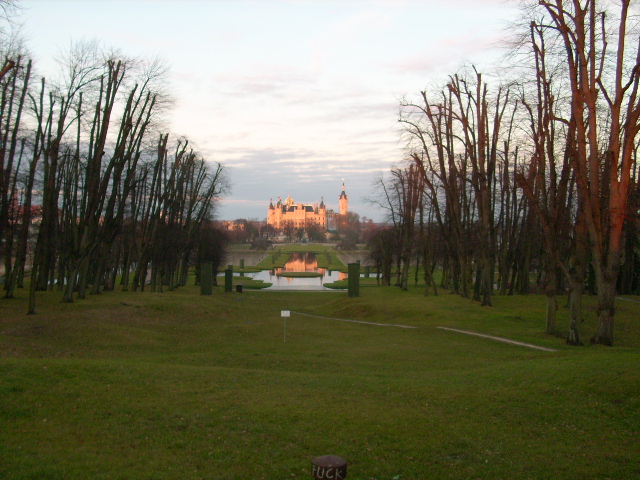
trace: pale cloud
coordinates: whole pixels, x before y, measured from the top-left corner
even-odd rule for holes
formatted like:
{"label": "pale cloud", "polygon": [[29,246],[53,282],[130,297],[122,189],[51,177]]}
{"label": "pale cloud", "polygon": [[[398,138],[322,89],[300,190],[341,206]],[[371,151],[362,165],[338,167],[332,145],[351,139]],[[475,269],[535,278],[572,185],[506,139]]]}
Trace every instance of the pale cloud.
{"label": "pale cloud", "polygon": [[206,158],[227,166],[233,191],[218,209],[222,218],[265,218],[269,198],[290,194],[299,201],[314,202],[323,197],[330,207],[336,208],[343,177],[354,211],[378,218],[362,199],[370,195],[374,180],[405,155],[397,124],[399,97],[415,95],[427,85],[444,80],[465,62],[486,61],[504,33],[499,24],[512,13],[514,3],[497,0],[272,0],[266,1],[220,0],[194,1],[95,0],[82,2],[75,0],[23,0],[25,29],[40,68],[49,68],[47,60],[69,44],[69,39],[97,38],[131,56],[163,57],[172,70],[171,78],[176,104],[168,120],[174,133],[187,136]]}
{"label": "pale cloud", "polygon": [[[342,57],[345,51],[353,50],[354,45],[367,42],[369,37],[393,24],[394,19],[398,14],[397,10],[391,13],[388,8],[375,7],[370,10],[360,10],[344,18],[339,18],[334,22],[321,34],[309,40],[308,43],[312,52],[310,62],[311,68],[315,71],[324,71],[336,57]],[[361,62],[365,58],[361,57],[353,60]]]}
{"label": "pale cloud", "polygon": [[266,95],[286,100],[291,91],[308,87],[315,84],[315,78],[311,75],[300,70],[287,65],[263,65],[257,64],[250,71],[240,72],[227,72],[214,78],[211,84],[212,89],[217,89],[223,94],[241,96],[254,95],[259,96]]}
{"label": "pale cloud", "polygon": [[[464,36],[440,39],[436,45],[426,47],[410,56],[405,57],[387,65],[390,70],[398,74],[422,75],[427,78],[452,74],[466,62],[470,62],[486,57],[485,53],[490,51],[503,40],[503,35],[499,33],[488,36],[479,36],[473,32],[467,32]],[[495,60],[495,56],[490,59]]]}

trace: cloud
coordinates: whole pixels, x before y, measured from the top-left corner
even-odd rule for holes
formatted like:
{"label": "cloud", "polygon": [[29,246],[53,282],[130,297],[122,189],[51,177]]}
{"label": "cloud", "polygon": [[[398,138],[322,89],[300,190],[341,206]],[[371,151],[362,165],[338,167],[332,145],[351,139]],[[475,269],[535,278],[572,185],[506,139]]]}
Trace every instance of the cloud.
{"label": "cloud", "polygon": [[291,91],[300,88],[308,89],[316,83],[315,77],[294,66],[286,65],[259,64],[252,64],[250,70],[226,72],[211,79],[211,91],[218,91],[223,95],[229,95],[234,98],[265,96],[281,99],[285,99],[290,95]]}
{"label": "cloud", "polygon": [[[347,52],[358,50],[354,47],[359,44],[365,44],[373,37],[393,24],[394,19],[399,15],[402,10],[396,3],[395,8],[390,9],[388,5],[383,5],[374,3],[363,9],[359,9],[347,16],[338,16],[334,22],[326,27],[322,33],[311,39],[308,42],[311,51],[310,66],[314,71],[322,71],[328,68],[329,64],[334,63],[336,58],[344,58]],[[363,57],[352,56],[352,61],[362,61]]]}
{"label": "cloud", "polygon": [[496,46],[503,37],[500,33],[489,36],[478,35],[473,32],[468,32],[464,35],[459,37],[452,37],[441,39],[437,45],[426,48],[417,53],[393,63],[387,64],[386,68],[390,69],[395,74],[417,74],[422,75],[426,78],[435,75],[453,74],[464,61],[475,61],[487,56]]}

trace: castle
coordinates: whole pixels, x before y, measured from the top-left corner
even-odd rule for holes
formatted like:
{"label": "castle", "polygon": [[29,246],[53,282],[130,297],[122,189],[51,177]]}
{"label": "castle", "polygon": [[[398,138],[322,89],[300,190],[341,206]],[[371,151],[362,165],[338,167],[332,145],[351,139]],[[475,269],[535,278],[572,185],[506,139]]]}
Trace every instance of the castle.
{"label": "castle", "polygon": [[348,197],[345,191],[344,181],[339,199],[339,214],[327,208],[323,200],[318,204],[296,204],[289,195],[283,204],[279,196],[276,204],[271,200],[268,208],[267,223],[277,229],[281,229],[286,222],[290,222],[296,228],[306,228],[313,225],[317,226],[325,231],[330,229],[331,225],[335,224],[335,218],[339,215],[346,216],[348,209]]}

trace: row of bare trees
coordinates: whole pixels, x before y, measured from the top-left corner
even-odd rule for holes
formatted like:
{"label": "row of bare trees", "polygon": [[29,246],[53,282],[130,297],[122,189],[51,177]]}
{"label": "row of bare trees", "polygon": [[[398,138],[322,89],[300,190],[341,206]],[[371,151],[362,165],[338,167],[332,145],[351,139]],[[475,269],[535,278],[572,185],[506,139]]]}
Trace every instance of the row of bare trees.
{"label": "row of bare trees", "polygon": [[203,230],[211,220],[215,201],[227,186],[222,166],[205,161],[185,138],[174,138],[163,132],[162,117],[171,103],[165,91],[166,69],[158,62],[127,58],[118,52],[107,51],[94,44],[75,45],[60,62],[62,70],[59,82],[34,76],[31,62],[23,49],[9,49],[4,53],[12,65],[0,80],[0,255],[3,264],[5,297],[10,299],[25,283],[25,276],[30,275],[29,313],[35,312],[36,291],[57,287],[68,302],[105,289],[113,289],[119,277],[124,289],[143,290],[148,283],[152,289],[173,288],[185,282],[188,268],[196,253]]}
{"label": "row of bare trees", "polygon": [[[584,0],[540,0],[524,9],[525,26],[510,59],[517,78],[490,85],[474,67],[450,76],[444,88],[421,92],[418,101],[402,101],[399,116],[408,145],[406,165],[394,168],[389,179],[382,182],[383,197],[394,226],[390,234],[397,254],[400,287],[407,288],[406,273],[411,257],[418,257],[427,270],[433,271],[433,252],[440,252],[445,285],[464,297],[473,297],[489,307],[496,287],[500,293],[528,292],[534,266],[547,297],[546,332],[556,333],[557,294],[569,290],[571,320],[567,342],[580,344],[581,296],[590,271],[598,298],[599,326],[591,342],[612,345],[614,336],[614,299],[620,285],[630,290],[637,271],[637,195],[638,165],[640,53],[636,4],[633,18],[630,1]],[[431,228],[431,236],[425,242],[424,231]]]}

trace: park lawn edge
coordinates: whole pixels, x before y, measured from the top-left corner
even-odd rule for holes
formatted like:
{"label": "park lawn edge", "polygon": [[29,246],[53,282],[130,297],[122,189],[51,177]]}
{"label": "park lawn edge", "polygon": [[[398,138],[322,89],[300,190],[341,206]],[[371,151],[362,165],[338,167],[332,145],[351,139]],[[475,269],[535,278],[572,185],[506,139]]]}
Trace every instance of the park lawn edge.
{"label": "park lawn edge", "polygon": [[[635,478],[638,466],[634,442],[639,433],[639,339],[635,322],[640,307],[630,302],[617,305],[620,346],[568,347],[560,338],[544,334],[544,296],[495,297],[493,309],[450,294],[427,298],[415,287],[404,293],[393,287],[366,288],[357,299],[344,294],[273,292],[225,294],[220,286],[209,298],[192,286],[162,293],[105,292],[71,304],[61,304],[59,292],[41,292],[39,314],[24,316],[25,298],[0,302],[0,415],[4,427],[0,447],[7,454],[0,468],[0,478],[173,478],[176,471],[183,478],[309,478],[311,458],[331,452],[348,459],[350,478],[402,479],[447,478]],[[557,349],[553,354],[435,329],[436,325],[463,328]],[[594,298],[586,297],[583,335],[595,327]],[[340,319],[415,326],[413,330],[349,323]],[[292,311],[283,342],[282,310]],[[568,313],[559,310],[559,328],[566,328]]]}

